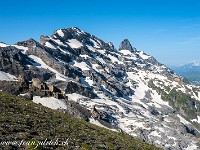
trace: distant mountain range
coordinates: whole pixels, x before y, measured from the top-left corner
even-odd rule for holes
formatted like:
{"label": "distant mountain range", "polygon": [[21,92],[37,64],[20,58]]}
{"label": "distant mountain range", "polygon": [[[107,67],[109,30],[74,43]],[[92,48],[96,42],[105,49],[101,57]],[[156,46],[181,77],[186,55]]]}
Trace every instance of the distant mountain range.
{"label": "distant mountain range", "polygon": [[198,85],[200,85],[200,64],[199,62],[196,62],[187,64],[177,67],[172,67],[173,70],[177,73],[189,80],[194,83]]}

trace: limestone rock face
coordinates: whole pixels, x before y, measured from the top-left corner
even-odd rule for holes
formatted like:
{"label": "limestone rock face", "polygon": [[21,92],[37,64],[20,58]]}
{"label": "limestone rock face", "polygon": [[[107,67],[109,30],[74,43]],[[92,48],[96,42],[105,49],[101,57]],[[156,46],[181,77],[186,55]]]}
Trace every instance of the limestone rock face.
{"label": "limestone rock face", "polygon": [[133,48],[131,44],[128,39],[124,39],[121,43],[119,47],[119,50],[133,50]]}

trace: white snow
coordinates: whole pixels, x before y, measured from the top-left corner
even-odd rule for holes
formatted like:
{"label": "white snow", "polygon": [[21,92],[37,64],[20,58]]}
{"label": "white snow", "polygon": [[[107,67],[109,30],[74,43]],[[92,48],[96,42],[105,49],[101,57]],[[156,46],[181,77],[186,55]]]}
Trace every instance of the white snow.
{"label": "white snow", "polygon": [[[160,95],[154,90],[152,90],[153,94],[153,100],[151,101],[155,102],[160,105],[160,108],[162,108],[162,105],[165,105],[171,108],[171,106],[169,106],[168,102],[164,101],[161,99],[161,95]],[[157,104],[156,107],[159,107]],[[154,102],[154,104],[155,104],[155,103]]]}
{"label": "white snow", "polygon": [[6,73],[2,71],[0,71],[0,80],[11,81],[17,81],[18,79],[14,76],[8,73]]}
{"label": "white snow", "polygon": [[190,124],[190,123],[178,114],[177,116],[179,117],[181,123],[182,122],[184,124]]}
{"label": "white snow", "polygon": [[19,49],[23,50],[24,55],[28,49],[28,47],[21,46],[17,45],[10,45],[13,46]]}
{"label": "white snow", "polygon": [[71,93],[73,94],[66,94],[67,97],[68,95],[68,99],[72,101],[78,102],[78,99],[83,98],[88,98],[84,96],[76,93]]}
{"label": "white snow", "polygon": [[43,62],[42,59],[41,59],[38,57],[33,55],[29,55],[29,57],[33,59],[34,61],[38,63],[36,66],[36,67],[40,68],[49,69],[51,71],[56,74],[56,79],[58,80],[67,81],[68,79],[69,78],[60,73],[56,70],[50,67]]}
{"label": "white snow", "polygon": [[98,56],[96,59],[103,64],[106,64],[105,60],[101,58]]}
{"label": "white snow", "polygon": [[119,51],[125,55],[132,55],[132,53],[128,50],[121,50]]}
{"label": "white snow", "polygon": [[57,33],[62,37],[64,37],[64,34],[62,30],[60,29],[56,31],[58,32]]}
{"label": "white snow", "polygon": [[89,122],[98,126],[103,127],[108,129],[108,128],[102,125],[99,121],[94,119],[95,118],[89,118]]}
{"label": "white snow", "polygon": [[108,56],[114,64],[115,63],[117,62],[119,64],[125,64],[117,58],[109,54]]}
{"label": "white snow", "polygon": [[65,100],[60,100],[53,97],[42,97],[42,98],[39,96],[34,96],[33,98],[33,102],[37,103],[37,104],[41,103],[42,105],[52,109],[67,109],[67,107],[64,101]]}
{"label": "white snow", "polygon": [[89,47],[87,48],[93,52],[97,51],[98,50],[93,47],[88,45],[85,46]]}
{"label": "white snow", "polygon": [[97,68],[101,66],[97,64],[92,64],[92,68],[98,72],[101,70],[103,69],[99,69]]}
{"label": "white snow", "polygon": [[80,62],[80,63],[76,61],[74,61],[74,65],[73,66],[77,67],[83,70],[90,70],[90,67],[84,62]]}
{"label": "white snow", "polygon": [[117,131],[118,130],[108,128],[100,123],[99,121],[94,119],[95,118],[89,118],[89,122],[98,126],[108,129],[113,131]]}
{"label": "white snow", "polygon": [[66,53],[69,54],[70,54],[69,51],[64,50],[59,47],[60,51],[61,51],[66,54]]}
{"label": "white snow", "polygon": [[79,56],[85,59],[90,58],[92,58],[90,56],[86,55],[81,55]]}
{"label": "white snow", "polygon": [[91,86],[93,86],[94,83],[93,80],[90,79],[90,77],[86,77],[85,81]]}
{"label": "white snow", "polygon": [[83,78],[82,76],[80,79],[81,83],[88,87],[92,86],[93,82],[93,81],[88,78],[90,77]]}
{"label": "white snow", "polygon": [[193,66],[200,66],[200,62],[196,62],[198,61],[194,62],[190,65]]}
{"label": "white snow", "polygon": [[197,116],[197,119],[190,120],[193,122],[197,122],[200,123],[200,116]]}
{"label": "white snow", "polygon": [[97,51],[102,54],[105,54],[107,52],[103,49],[98,49]]}
{"label": "white snow", "polygon": [[87,34],[85,32],[81,30],[76,27],[72,27],[73,30],[75,30],[75,34],[79,35],[83,34]]}
{"label": "white snow", "polygon": [[57,39],[52,39],[53,41],[62,46],[68,47],[68,46],[59,40]]}
{"label": "white snow", "polygon": [[137,54],[135,54],[128,50],[120,50],[120,52],[124,55],[126,56],[122,56],[132,60],[137,60],[138,59],[136,55]]}
{"label": "white snow", "polygon": [[188,146],[185,150],[199,150],[197,148],[199,147],[193,143],[190,143],[192,144]]}
{"label": "white snow", "polygon": [[[160,74],[157,74],[149,72],[147,75],[148,75],[148,78],[154,79],[158,79],[162,81],[166,81],[167,79],[168,78]],[[145,74],[145,73],[144,72],[144,74]]]}
{"label": "white snow", "polygon": [[161,135],[158,135],[160,134],[156,131],[154,131],[149,134],[153,136],[161,137]]}
{"label": "white snow", "polygon": [[92,41],[94,45],[95,48],[100,48],[99,44],[95,41],[92,39],[89,40]]}
{"label": "white snow", "polygon": [[70,41],[68,42],[67,42],[71,48],[81,48],[79,47],[83,46],[81,42],[80,42],[76,39],[71,39],[67,41]]}
{"label": "white snow", "polygon": [[146,54],[142,51],[139,51],[138,53],[142,59],[147,59],[151,57],[152,56],[150,56]]}
{"label": "white snow", "polygon": [[6,47],[10,45],[6,45],[8,44],[2,43],[0,41],[0,47]]}
{"label": "white snow", "polygon": [[56,49],[56,47],[51,44],[52,43],[46,42],[45,45],[46,46],[53,49]]}

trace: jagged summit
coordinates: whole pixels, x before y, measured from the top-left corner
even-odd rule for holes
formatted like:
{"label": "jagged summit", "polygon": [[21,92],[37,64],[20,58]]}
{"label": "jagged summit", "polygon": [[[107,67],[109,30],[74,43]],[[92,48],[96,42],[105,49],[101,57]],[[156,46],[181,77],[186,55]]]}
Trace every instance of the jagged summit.
{"label": "jagged summit", "polygon": [[124,39],[121,43],[119,47],[119,50],[132,50],[130,51],[134,50],[131,44],[128,39]]}
{"label": "jagged summit", "polygon": [[85,33],[85,32],[76,27],[70,27],[72,28],[67,28],[61,29],[54,31],[54,34],[53,35],[60,37],[64,39],[67,39],[65,38],[69,39],[74,37],[75,36],[79,36],[87,33]]}

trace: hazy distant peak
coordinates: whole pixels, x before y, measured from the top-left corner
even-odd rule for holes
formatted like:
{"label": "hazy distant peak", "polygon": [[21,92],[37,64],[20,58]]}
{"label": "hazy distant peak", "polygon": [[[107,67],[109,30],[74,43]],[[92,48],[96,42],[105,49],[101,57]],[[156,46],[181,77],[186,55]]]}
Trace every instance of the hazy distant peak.
{"label": "hazy distant peak", "polygon": [[190,65],[195,66],[200,66],[200,62],[196,62],[198,61],[194,62]]}

